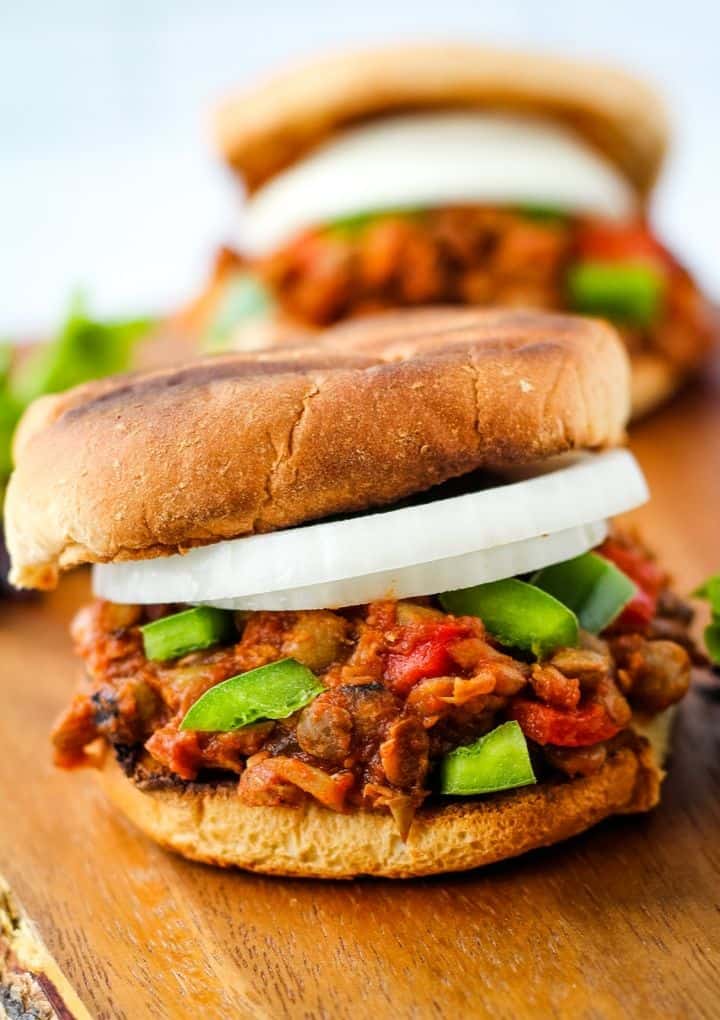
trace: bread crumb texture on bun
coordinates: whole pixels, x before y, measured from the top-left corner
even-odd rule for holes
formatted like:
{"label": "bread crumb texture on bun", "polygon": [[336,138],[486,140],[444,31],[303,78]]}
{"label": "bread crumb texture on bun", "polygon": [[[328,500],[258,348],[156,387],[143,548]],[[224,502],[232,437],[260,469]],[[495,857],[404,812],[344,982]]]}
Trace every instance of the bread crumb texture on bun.
{"label": "bread crumb texture on bun", "polygon": [[16,468],[8,489],[4,517],[15,585],[51,589],[60,570],[82,563],[151,558],[219,540],[284,528],[331,515],[382,506],[477,468],[500,469],[569,451],[607,447],[622,440],[629,407],[629,369],[626,355],[613,329],[599,321],[522,311],[431,310],[361,320],[330,330],[311,343],[258,352],[205,358],[178,368],[91,383],[33,404],[20,425],[15,444]]}
{"label": "bread crumb texture on bun", "polygon": [[580,833],[611,815],[646,811],[657,805],[663,773],[661,765],[666,752],[670,711],[657,718],[647,736],[615,752],[598,773],[588,776],[475,799],[466,798],[447,805],[421,808],[415,816],[407,838],[403,840],[389,812],[355,811],[340,814],[309,801],[298,807],[251,807],[240,802],[233,785],[188,784],[177,789],[143,790],[122,771],[111,752],[107,754],[99,778],[111,801],[144,833],[158,843],[189,858],[216,865],[296,877],[349,878],[361,875],[395,878],[408,878],[475,868],[556,843]]}
{"label": "bread crumb texture on bun", "polygon": [[214,126],[218,144],[225,157],[242,175],[250,193],[339,130],[370,118],[407,111],[450,109],[485,109],[546,115],[573,128],[620,169],[642,197],[648,194],[659,172],[667,146],[669,132],[666,108],[655,90],[644,81],[614,67],[533,52],[499,50],[472,43],[437,42],[395,46],[327,55],[278,73],[255,86],[227,97],[216,110]]}

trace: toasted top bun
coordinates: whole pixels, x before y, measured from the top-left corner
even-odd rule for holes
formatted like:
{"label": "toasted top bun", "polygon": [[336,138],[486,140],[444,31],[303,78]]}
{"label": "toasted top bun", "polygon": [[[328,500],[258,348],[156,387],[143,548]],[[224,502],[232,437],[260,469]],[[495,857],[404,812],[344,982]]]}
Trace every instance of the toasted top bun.
{"label": "toasted top bun", "polygon": [[309,343],[264,351],[206,358],[183,367],[92,383],[34,403],[20,425],[15,446],[16,468],[6,496],[5,523],[15,585],[44,588],[54,587],[60,570],[81,563],[139,559],[174,553],[199,544],[296,525],[313,519],[387,504],[477,468],[499,469],[572,450],[601,448],[621,441],[629,409],[629,370],[626,354],[613,328],[599,321],[524,311],[479,311],[465,308],[396,313],[336,327]]}
{"label": "toasted top bun", "polygon": [[225,98],[215,113],[215,132],[222,154],[243,176],[250,193],[339,130],[357,122],[392,113],[437,109],[487,109],[547,115],[570,126],[612,161],[627,176],[642,197],[648,193],[657,177],[667,145],[669,132],[665,107],[655,91],[643,81],[616,69],[592,63],[527,52],[505,52],[475,44],[425,43],[337,54],[295,67],[253,88]]}

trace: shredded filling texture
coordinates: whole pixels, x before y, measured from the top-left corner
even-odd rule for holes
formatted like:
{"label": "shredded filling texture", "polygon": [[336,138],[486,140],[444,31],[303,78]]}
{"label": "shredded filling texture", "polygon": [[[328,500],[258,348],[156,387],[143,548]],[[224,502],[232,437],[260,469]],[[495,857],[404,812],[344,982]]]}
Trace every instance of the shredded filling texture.
{"label": "shredded filling texture", "polygon": [[[693,365],[699,351],[710,343],[710,307],[686,271],[653,235],[643,220],[618,225],[595,217],[472,205],[405,212],[381,213],[308,229],[278,250],[252,265],[285,313],[310,327],[321,327],[352,316],[395,308],[431,304],[456,304],[480,306],[521,306],[555,310],[572,310],[567,288],[568,270],[582,260],[650,264],[659,270],[665,282],[661,307],[654,321],[641,327],[615,321],[630,351],[659,350],[681,369]],[[241,260],[226,251],[218,264],[216,284],[239,267]]]}
{"label": "shredded filling texture", "polygon": [[[638,584],[638,594],[602,636],[581,633],[580,647],[561,648],[542,663],[500,647],[477,617],[447,615],[434,598],[379,602],[337,611],[260,612],[236,614],[238,641],[163,663],[146,659],[139,626],[183,607],[119,605],[97,600],[79,611],[71,627],[75,646],[86,667],[83,684],[52,732],[56,763],[69,768],[93,762],[88,747],[101,737],[136,780],[148,788],[196,782],[236,781],[238,797],[249,806],[297,805],[309,797],[338,812],[358,808],[391,811],[404,831],[421,803],[433,793],[435,764],[449,750],[470,743],[507,719],[517,720],[526,736],[539,779],[586,776],[601,769],[610,754],[630,738],[632,713],[653,716],[680,700],[687,691],[695,651],[688,634],[693,611],[668,589],[666,575],[635,540],[616,534],[600,548]],[[283,658],[292,658],[310,668],[325,688],[309,705],[282,721],[261,721],[228,733],[182,731],[179,723],[203,692],[230,677]]]}

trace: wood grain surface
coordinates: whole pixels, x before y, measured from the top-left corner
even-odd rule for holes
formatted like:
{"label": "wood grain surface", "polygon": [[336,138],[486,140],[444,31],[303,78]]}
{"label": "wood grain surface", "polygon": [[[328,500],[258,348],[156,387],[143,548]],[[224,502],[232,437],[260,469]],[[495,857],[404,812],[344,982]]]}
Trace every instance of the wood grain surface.
{"label": "wood grain surface", "polygon": [[[712,687],[697,688],[685,702],[675,733],[674,756],[662,806],[649,816],[613,820],[563,845],[476,873],[403,883],[367,880],[344,884],[262,878],[189,864],[152,846],[109,810],[90,772],[69,775],[52,771],[46,733],[74,684],[76,670],[65,631],[72,612],[88,594],[88,577],[80,572],[45,602],[0,609],[0,866],[33,919],[52,954],[96,1018],[190,1020],[224,1018],[486,1017],[514,1018],[717,1017],[720,1011],[720,701]],[[717,372],[636,429],[631,440],[654,490],[654,502],[633,516],[675,572],[678,589],[686,592],[720,564],[720,383]]]}

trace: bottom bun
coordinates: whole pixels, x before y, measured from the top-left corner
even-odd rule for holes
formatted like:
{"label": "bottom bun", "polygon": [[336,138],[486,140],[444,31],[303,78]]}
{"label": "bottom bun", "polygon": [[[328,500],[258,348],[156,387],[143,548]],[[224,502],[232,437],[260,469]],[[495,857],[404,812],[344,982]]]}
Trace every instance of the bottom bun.
{"label": "bottom bun", "polygon": [[406,842],[401,839],[390,814],[361,810],[339,815],[310,801],[301,807],[250,807],[239,802],[234,785],[191,784],[180,789],[141,790],[108,754],[100,774],[109,797],[140,830],[161,845],[186,857],[216,865],[295,877],[350,878],[360,875],[406,878],[475,868],[570,838],[613,814],[647,811],[658,802],[664,752],[670,730],[667,712],[650,727],[636,726],[646,735],[613,753],[599,772],[588,777],[543,784],[489,797],[423,808],[416,815]]}
{"label": "bottom bun", "polygon": [[670,399],[688,380],[689,374],[668,358],[660,354],[644,353],[640,354],[631,354],[631,417],[634,422],[648,414]]}

